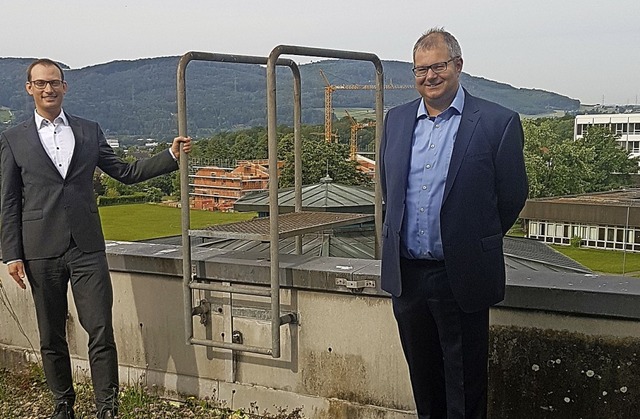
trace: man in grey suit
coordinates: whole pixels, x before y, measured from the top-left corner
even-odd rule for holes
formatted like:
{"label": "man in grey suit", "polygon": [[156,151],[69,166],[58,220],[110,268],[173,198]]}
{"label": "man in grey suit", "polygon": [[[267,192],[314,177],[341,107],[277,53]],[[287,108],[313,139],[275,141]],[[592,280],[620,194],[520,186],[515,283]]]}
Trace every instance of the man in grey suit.
{"label": "man in grey suit", "polygon": [[51,419],[74,419],[74,394],[70,358],[66,339],[67,289],[70,282],[80,322],[89,335],[89,358],[98,418],[111,418],[117,416],[118,364],[112,324],[113,293],[105,251],[105,244],[92,183],[94,171],[97,167],[110,176],[125,183],[135,183],[176,170],[181,144],[183,152],[190,152],[191,138],[176,137],[169,149],[150,158],[128,163],[118,158],[107,142],[98,124],[66,113],[61,109],[67,86],[62,69],[56,62],[46,59],[33,61],[27,71],[26,91],[34,99],[35,113],[29,120],[2,133],[0,141],[2,184],[1,233],[2,257],[11,276],[21,288],[25,289],[25,277],[30,284],[36,310],[44,370],[48,385],[57,403]]}
{"label": "man in grey suit", "polygon": [[485,418],[487,414],[487,380],[489,307],[503,299],[505,290],[505,270],[502,246],[504,236],[518,217],[526,199],[528,189],[522,148],[524,139],[518,114],[496,104],[474,97],[461,86],[459,80],[463,62],[460,46],[452,35],[440,28],[433,28],[418,39],[413,50],[415,84],[421,98],[392,109],[387,113],[378,164],[386,212],[384,221],[381,269],[381,287],[390,293],[404,353],[408,364],[413,392],[419,418],[439,419]]}

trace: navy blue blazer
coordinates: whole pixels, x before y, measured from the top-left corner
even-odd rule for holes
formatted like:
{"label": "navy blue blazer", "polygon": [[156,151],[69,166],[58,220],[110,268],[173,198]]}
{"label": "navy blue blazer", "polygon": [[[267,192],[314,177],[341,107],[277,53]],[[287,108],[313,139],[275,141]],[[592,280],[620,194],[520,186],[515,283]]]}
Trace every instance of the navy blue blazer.
{"label": "navy blue blazer", "polygon": [[[503,299],[505,288],[505,271],[503,249],[503,237],[516,220],[527,198],[528,188],[523,153],[524,137],[518,114],[494,103],[474,97],[465,91],[465,102],[447,176],[441,212],[441,232],[446,270],[454,296],[463,311],[473,312],[487,308]],[[382,234],[381,288],[395,296],[400,296],[402,292],[400,269],[400,233],[404,213],[408,172],[410,165],[412,138],[420,99],[390,109],[385,118],[383,137],[381,143],[379,169],[382,192],[386,210]]]}

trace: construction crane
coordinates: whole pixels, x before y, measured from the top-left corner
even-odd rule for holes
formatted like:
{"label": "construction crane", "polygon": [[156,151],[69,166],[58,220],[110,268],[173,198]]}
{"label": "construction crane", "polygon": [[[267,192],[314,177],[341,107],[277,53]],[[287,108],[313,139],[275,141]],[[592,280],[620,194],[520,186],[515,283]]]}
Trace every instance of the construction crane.
{"label": "construction crane", "polygon": [[351,160],[356,160],[357,148],[357,133],[359,129],[370,127],[375,127],[376,124],[375,121],[361,123],[356,121],[350,114],[346,109],[345,111],[346,115],[349,117],[352,123],[351,126],[350,149],[350,156]]}
{"label": "construction crane", "polygon": [[[331,138],[336,134],[332,134],[332,118],[333,114],[332,97],[333,92],[337,90],[375,90],[377,86],[373,85],[343,84],[344,85],[332,85],[329,81],[322,69],[319,70],[319,71],[325,82],[325,142],[331,142]],[[412,89],[416,87],[413,85],[396,85],[390,84],[384,86],[384,90],[403,89]]]}

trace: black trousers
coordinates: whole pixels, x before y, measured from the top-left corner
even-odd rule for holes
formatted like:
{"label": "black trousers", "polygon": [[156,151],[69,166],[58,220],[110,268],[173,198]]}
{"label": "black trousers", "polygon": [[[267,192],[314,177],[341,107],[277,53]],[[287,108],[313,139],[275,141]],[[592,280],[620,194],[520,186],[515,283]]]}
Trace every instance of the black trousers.
{"label": "black trousers", "polygon": [[75,401],[75,393],[73,388],[71,364],[66,335],[66,325],[68,309],[67,298],[67,289],[70,282],[80,323],[89,336],[88,352],[92,379],[98,412],[108,409],[117,409],[118,377],[118,364],[112,322],[113,291],[105,252],[83,253],[72,243],[68,250],[60,257],[55,258],[25,261],[25,269],[31,287],[36,309],[44,371],[48,385],[57,403],[66,401],[72,405]]}
{"label": "black trousers", "polygon": [[393,311],[398,324],[400,339],[409,368],[412,387],[419,419],[473,419],[487,418],[488,349],[489,309],[473,313],[464,313],[455,300],[450,287],[444,263],[401,259],[401,268],[403,291],[401,297],[393,297]]}

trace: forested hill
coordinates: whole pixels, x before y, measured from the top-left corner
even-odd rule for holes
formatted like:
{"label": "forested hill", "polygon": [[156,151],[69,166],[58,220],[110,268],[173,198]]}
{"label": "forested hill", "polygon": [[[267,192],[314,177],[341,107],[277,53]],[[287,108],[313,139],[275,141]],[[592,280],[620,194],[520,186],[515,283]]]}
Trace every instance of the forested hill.
{"label": "forested hill", "polygon": [[[107,135],[128,135],[164,139],[172,137],[176,132],[176,71],[179,57],[161,57],[129,61],[118,61],[77,69],[67,69],[64,74],[69,86],[64,105],[66,111],[100,122]],[[202,137],[218,131],[266,125],[266,74],[264,66],[193,61],[187,67],[187,101],[190,135]],[[349,84],[368,85],[376,82],[372,63],[342,60],[326,60],[301,65],[303,124],[323,124],[325,81],[318,70],[322,70],[333,85]],[[461,78],[463,86],[473,94],[499,103],[520,113],[529,115],[542,114],[555,110],[577,111],[580,102],[558,94],[535,89],[519,89],[512,86],[463,73]],[[10,122],[2,125],[9,126],[27,118],[33,107],[33,101],[24,91],[25,71],[32,59],[14,58],[0,58],[0,110],[10,109],[13,115]],[[277,74],[278,124],[290,124],[292,119],[292,77],[289,68],[279,68]],[[333,108],[372,108],[374,104],[374,92],[370,90],[337,90],[333,95]],[[384,61],[386,84],[411,85],[414,81],[410,62]],[[385,107],[390,107],[418,97],[415,89],[385,90]]]}

